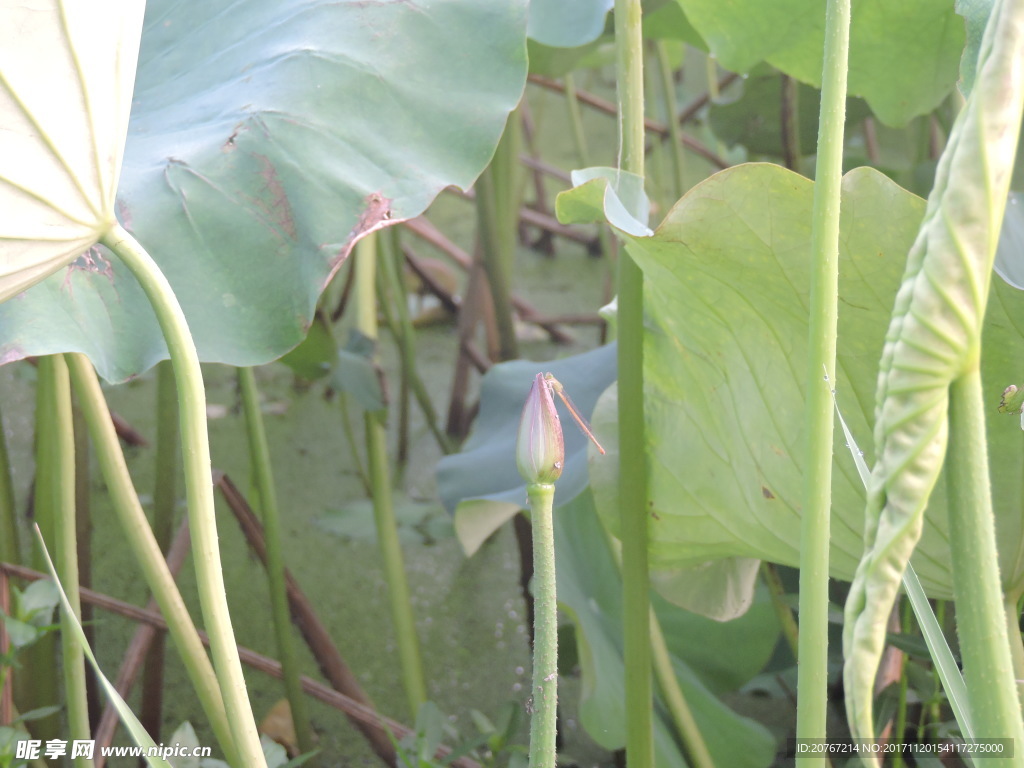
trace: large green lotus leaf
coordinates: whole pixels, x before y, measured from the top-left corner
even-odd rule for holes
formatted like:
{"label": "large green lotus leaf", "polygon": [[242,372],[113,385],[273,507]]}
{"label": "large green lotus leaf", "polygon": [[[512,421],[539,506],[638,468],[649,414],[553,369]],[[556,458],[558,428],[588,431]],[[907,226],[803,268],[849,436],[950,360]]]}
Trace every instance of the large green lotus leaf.
{"label": "large green lotus leaf", "polygon": [[[780,632],[771,604],[762,593],[752,609],[742,618],[723,623],[700,617],[656,599],[654,604],[666,638],[680,687],[717,765],[753,768],[770,764],[776,751],[773,737],[761,724],[740,716],[725,706],[715,693],[736,689],[758,673],[772,654]],[[555,510],[555,531],[558,599],[561,608],[575,624],[582,677],[580,720],[593,739],[607,749],[619,749],[625,744],[624,675],[621,626],[621,579],[588,492]],[[654,728],[657,763],[664,768],[685,765],[662,705],[657,706]]]}
{"label": "large green lotus leaf", "polygon": [[[151,2],[146,13],[132,113],[117,201],[117,216],[155,257],[180,299],[203,359],[248,366],[276,358],[303,339],[321,289],[360,235],[419,214],[446,185],[469,186],[488,162],[509,114],[521,96],[526,76],[526,0],[497,3],[445,0],[417,4],[262,0],[238,8],[194,0]],[[65,274],[58,274],[0,307],[0,361],[67,349],[88,353],[107,380],[122,380],[167,355],[153,319],[136,285],[117,260],[99,250]]]}
{"label": "large green lotus leaf", "polygon": [[[651,584],[657,592],[672,603],[700,615],[722,621],[728,621],[743,615],[751,608],[761,560],[746,558],[732,557],[716,559],[683,568],[655,568],[651,570]],[[612,385],[600,397],[593,413],[592,427],[601,439],[607,455],[601,456],[594,450],[589,451],[589,459],[592,466],[589,475],[592,494],[599,503],[602,514],[609,519],[619,515],[619,465],[617,385]]]}
{"label": "large green lotus leaf", "polygon": [[[930,0],[854,0],[851,19],[848,86],[850,94],[863,97],[882,121],[893,126],[903,125],[914,116],[930,112],[945,98],[957,80],[961,53],[965,42],[964,20],[954,13],[953,3]],[[766,61],[803,82],[820,87],[822,69],[825,5],[818,0],[739,0],[725,4],[715,0],[678,0],[687,16],[722,65],[735,72],[749,72],[759,61]]]}
{"label": "large green lotus leaf", "polygon": [[[792,565],[798,564],[805,386],[804,360],[807,340],[812,182],[773,165],[746,165],[727,170],[698,185],[674,207],[652,238],[630,238],[627,247],[644,271],[648,327],[645,343],[646,417],[651,460],[651,557],[655,567],[688,567],[718,557],[755,557]],[[870,446],[878,361],[905,258],[924,212],[924,202],[871,169],[857,169],[844,177],[840,241],[840,314],[837,381],[820,383],[835,388],[838,404],[861,448]],[[982,368],[988,407],[989,448],[1004,584],[1015,583],[1024,567],[1017,556],[1021,540],[1019,468],[1024,460],[1024,442],[1017,422],[996,412],[1003,387],[1015,380],[1024,351],[1024,296],[996,280],[986,319]],[[838,432],[834,466],[831,575],[851,579],[862,550],[863,488]],[[928,511],[924,535],[912,562],[932,597],[951,597],[944,488],[941,479]]]}
{"label": "large green lotus leaf", "polygon": [[96,242],[114,218],[115,191],[122,160],[145,5],[138,0],[117,0],[99,13],[88,4],[46,1],[30,3],[7,2],[0,6],[0,292],[0,303],[23,291],[69,263]]}

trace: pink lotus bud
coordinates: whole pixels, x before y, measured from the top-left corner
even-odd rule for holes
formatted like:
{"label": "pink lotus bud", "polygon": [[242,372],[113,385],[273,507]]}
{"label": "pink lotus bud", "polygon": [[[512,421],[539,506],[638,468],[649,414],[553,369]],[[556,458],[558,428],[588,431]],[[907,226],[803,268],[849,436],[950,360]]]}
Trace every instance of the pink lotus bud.
{"label": "pink lotus bud", "polygon": [[518,469],[523,478],[530,484],[552,484],[561,476],[564,463],[564,446],[562,430],[552,395],[552,387],[543,374],[538,373],[532,385],[521,416],[516,451]]}

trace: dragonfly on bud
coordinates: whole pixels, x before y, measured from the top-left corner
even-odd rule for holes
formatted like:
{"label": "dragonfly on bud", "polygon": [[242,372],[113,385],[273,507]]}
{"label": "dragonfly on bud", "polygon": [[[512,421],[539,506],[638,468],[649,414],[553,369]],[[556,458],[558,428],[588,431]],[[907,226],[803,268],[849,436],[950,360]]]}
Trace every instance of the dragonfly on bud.
{"label": "dragonfly on bud", "polygon": [[550,373],[537,373],[522,412],[517,443],[517,465],[522,476],[529,483],[551,484],[561,476],[564,463],[564,442],[559,418],[554,401],[554,394],[560,398],[580,428],[594,444],[601,453],[605,452],[584,418],[567,394],[563,385]]}

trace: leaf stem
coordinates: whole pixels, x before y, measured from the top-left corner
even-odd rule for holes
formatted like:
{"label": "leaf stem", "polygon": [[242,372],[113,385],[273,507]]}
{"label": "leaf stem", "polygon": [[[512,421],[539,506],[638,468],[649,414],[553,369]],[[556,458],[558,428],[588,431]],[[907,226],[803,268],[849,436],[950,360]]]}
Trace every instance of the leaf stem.
{"label": "leaf stem", "polygon": [[533,576],[534,618],[533,681],[531,692],[532,711],[529,756],[529,768],[556,768],[557,688],[557,647],[558,633],[553,508],[554,484],[532,483],[526,486],[531,509],[534,572]]}
{"label": "leaf stem", "polygon": [[306,754],[314,749],[305,697],[301,683],[298,662],[293,640],[285,580],[285,570],[281,539],[281,525],[269,446],[264,425],[253,368],[244,367],[237,370],[253,465],[251,469],[257,486],[266,544],[266,568],[268,577],[274,628],[286,692],[291,711],[291,717],[300,751]]}
{"label": "leaf stem", "polygon": [[654,673],[682,744],[688,765],[698,768],[714,768],[715,764],[703,735],[679,684],[658,616],[652,607],[650,615],[650,633],[654,664]]}
{"label": "leaf stem", "polygon": [[518,343],[515,331],[510,282],[515,257],[520,194],[520,177],[521,117],[518,109],[510,114],[505,129],[491,162],[479,178],[475,186],[479,230],[483,247],[482,260],[490,289],[499,339],[499,356],[502,361],[518,358]]}
{"label": "leaf stem", "polygon": [[[980,370],[975,366],[952,382],[949,391],[949,430],[950,448],[945,465],[948,480],[950,540],[956,543],[951,550],[958,633],[969,700],[974,721],[986,730],[981,736],[993,738],[1011,738],[1015,744],[1024,744],[1020,704],[1014,677],[1003,606],[989,474]],[[998,761],[1002,764],[1021,765],[1024,760],[1018,753],[1015,760]]]}
{"label": "leaf stem", "polygon": [[[630,768],[650,768],[654,763],[652,708],[652,662],[649,632],[650,588],[647,547],[647,459],[644,428],[643,353],[643,274],[626,248],[618,258],[618,336],[617,358],[620,461],[620,529],[622,540],[623,589],[623,622],[626,696],[626,754]],[[643,54],[640,0],[615,0],[615,33],[617,52],[617,85],[620,132],[620,168],[644,176]]]}
{"label": "leaf stem", "polygon": [[684,173],[685,163],[682,127],[678,119],[678,109],[674,73],[671,66],[668,44],[665,40],[655,40],[654,47],[659,70],[660,80],[669,135],[670,154],[672,162],[672,182],[670,186],[676,200],[682,197],[686,189]]}
{"label": "leaf stem", "polygon": [[[804,422],[807,432],[801,530],[799,604],[797,739],[821,740],[826,737],[827,691],[829,554],[834,419],[831,389],[835,367],[838,308],[838,263],[841,183],[850,17],[850,0],[830,0],[826,7],[824,64],[813,207],[810,315],[806,377],[807,397]],[[803,768],[825,765],[824,755],[811,757]]]}
{"label": "leaf stem", "polygon": [[[180,436],[178,407],[173,368],[168,360],[164,360],[157,364],[157,418],[155,456],[155,474],[152,519],[153,534],[161,552],[167,553],[172,543],[176,506],[178,495],[177,482],[180,466]],[[158,633],[154,637],[147,654],[143,673],[140,721],[154,739],[160,740],[162,722],[166,634]]]}
{"label": "leaf stem", "polygon": [[[420,651],[394,511],[390,481],[384,418],[386,411],[368,411],[363,414],[369,476],[378,541],[389,591],[393,622],[399,654],[404,686],[412,717],[416,717],[427,696]],[[362,239],[357,245],[356,285],[357,323],[359,331],[369,338],[377,340],[376,270],[377,242],[378,234],[374,233]]]}
{"label": "leaf stem", "polygon": [[[47,390],[51,398],[50,441],[52,450],[49,479],[53,504],[53,532],[57,572],[74,616],[61,611],[61,651],[69,734],[71,739],[90,739],[84,653],[74,634],[72,621],[81,617],[77,547],[75,492],[75,449],[70,384],[67,365],[59,354],[40,358],[40,376],[49,379]],[[92,765],[92,759],[78,757],[73,765],[85,768]]]}
{"label": "leaf stem", "polygon": [[194,556],[201,609],[210,638],[214,664],[228,719],[239,756],[245,768],[260,768],[266,764],[249,701],[230,618],[217,535],[209,443],[206,418],[206,397],[198,355],[183,312],[171,287],[155,262],[133,237],[118,224],[114,224],[100,240],[123,261],[139,282],[152,305],[165,338],[174,368],[179,397],[185,478]]}
{"label": "leaf stem", "polygon": [[89,361],[81,354],[67,354],[66,358],[74,388],[95,448],[95,453],[125,540],[141,570],[145,581],[167,622],[169,632],[219,744],[231,765],[240,766],[215,673],[180,593],[147,520],[131,480],[99,381]]}
{"label": "leaf stem", "polygon": [[[36,524],[48,546],[54,547],[57,518],[59,471],[56,463],[58,432],[57,415],[53,405],[55,401],[55,378],[51,364],[45,363],[38,370],[35,407],[35,472],[33,507]],[[22,668],[15,673],[15,699],[25,712],[54,704],[59,698],[59,668],[53,663],[57,657],[58,637],[56,632],[45,632],[29,647],[21,652],[19,661]],[[31,729],[35,738],[44,741],[60,737],[60,719],[57,714],[33,720]],[[37,545],[32,550],[33,561],[38,570],[46,570],[46,558],[43,548]]]}

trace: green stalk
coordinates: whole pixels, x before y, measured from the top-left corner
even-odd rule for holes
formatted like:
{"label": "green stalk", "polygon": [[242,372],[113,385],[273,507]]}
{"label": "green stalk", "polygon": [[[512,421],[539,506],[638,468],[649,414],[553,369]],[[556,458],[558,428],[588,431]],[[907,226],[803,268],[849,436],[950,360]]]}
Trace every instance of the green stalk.
{"label": "green stalk", "polygon": [[231,765],[247,767],[237,757],[222,697],[213,668],[182,598],[153,534],[132,483],[99,381],[89,361],[83,355],[69,354],[66,358],[77,397],[93,441],[96,456],[126,543],[138,563],[146,583],[168,624],[168,629],[217,740]]}
{"label": "green stalk", "polygon": [[[807,432],[800,556],[797,739],[820,740],[826,738],[827,690],[829,552],[832,456],[834,417],[830,384],[822,384],[822,376],[834,382],[838,309],[838,267],[840,199],[850,17],[850,0],[830,0],[827,6],[823,77],[813,209],[810,315],[806,377],[807,397],[804,421]],[[825,765],[824,754],[809,758],[803,768]]]}
{"label": "green stalk", "polygon": [[534,617],[533,679],[531,694],[532,709],[529,757],[529,768],[556,768],[557,688],[558,681],[557,664],[558,631],[553,510],[554,485],[545,483],[528,483],[527,490],[531,511],[534,574],[532,579],[535,612]]}
{"label": "green stalk", "polygon": [[236,748],[246,768],[259,768],[266,764],[250,705],[230,618],[217,538],[210,453],[206,417],[206,399],[199,359],[183,313],[170,285],[150,256],[124,228],[115,223],[100,241],[116,254],[136,277],[152,305],[167,343],[176,378],[179,396],[185,477],[198,590],[204,622],[209,633],[214,664]]}
{"label": "green stalk", "polygon": [[[649,633],[650,583],[647,555],[647,462],[644,428],[643,355],[643,274],[624,248],[618,259],[618,344],[617,350],[620,503],[623,579],[623,619],[626,701],[626,755],[630,768],[650,768],[654,763],[652,719],[652,665]],[[617,50],[617,83],[620,135],[620,168],[644,176],[643,50],[641,28],[641,5],[639,0],[615,0],[615,34]]]}
{"label": "green stalk", "polygon": [[[659,619],[653,605],[650,614],[650,633],[653,661],[654,676],[660,688],[689,763],[699,768],[708,768],[714,765],[712,757],[679,684]],[[621,543],[612,536],[603,524],[602,528],[610,552],[621,577],[622,572]]]}
{"label": "green stalk", "polygon": [[[70,385],[67,366],[61,356],[43,356],[39,362],[41,378],[45,376],[51,382],[47,389],[52,398],[51,403],[53,432],[49,439],[53,453],[50,479],[53,484],[51,491],[54,504],[53,530],[57,570],[61,584],[76,617],[81,618],[78,564],[75,495],[75,450]],[[87,697],[84,653],[73,631],[74,618],[61,611],[61,643],[65,698],[70,739],[84,740],[91,738]],[[79,756],[73,764],[81,767],[92,766],[92,760]]]}
{"label": "green stalk", "polygon": [[419,405],[427,425],[443,453],[447,455],[453,452],[453,447],[439,425],[437,414],[423,381],[418,372],[416,358],[416,340],[415,329],[405,300],[406,296],[401,279],[401,269],[404,257],[398,243],[399,231],[398,227],[392,227],[387,233],[382,244],[382,258],[378,261],[381,265],[385,283],[390,286],[398,319],[395,336],[402,358],[402,367],[409,386]]}
{"label": "green stalk", "polygon": [[654,664],[654,672],[663,696],[682,742],[688,765],[698,768],[714,768],[714,761],[698,725],[679,685],[660,623],[653,607],[650,613],[650,633]]}
{"label": "green stalk", "polygon": [[657,40],[654,45],[657,59],[667,124],[669,129],[670,147],[670,153],[673,171],[672,182],[672,189],[676,200],[682,197],[686,189],[684,177],[684,170],[685,164],[682,128],[678,118],[678,110],[674,77],[669,61],[668,44],[665,40]]}
{"label": "green stalk", "polygon": [[513,309],[511,299],[511,274],[516,250],[521,180],[519,156],[521,143],[521,122],[518,109],[510,115],[504,132],[490,164],[475,183],[478,224],[483,245],[482,260],[491,292],[499,338],[499,355],[501,360],[518,359],[518,342],[515,334]]}
{"label": "green stalk", "polygon": [[[152,529],[160,552],[167,553],[171,545],[177,497],[177,476],[179,469],[180,441],[179,416],[173,369],[169,361],[161,361],[157,366],[156,441],[155,460],[156,458]],[[147,654],[143,675],[140,721],[155,740],[159,740],[162,722],[163,687],[165,648],[165,633],[156,633]]]}
{"label": "green stalk", "polygon": [[791,650],[794,659],[798,659],[799,638],[799,630],[791,608],[785,601],[785,589],[775,564],[762,562],[761,569],[762,576],[771,596],[773,606],[780,624],[784,636]]}
{"label": "green stalk", "polygon": [[[391,307],[399,301],[404,304],[406,299],[404,290],[400,290],[401,295],[395,300],[395,286],[389,281],[390,271],[386,267],[393,262],[386,246],[390,238],[384,237],[380,243],[382,252],[378,262],[383,268],[378,270],[376,275],[377,305],[380,312],[380,320],[399,348],[400,366],[400,380],[397,407],[398,412],[397,445],[394,464],[395,484],[401,486],[408,462],[410,433],[410,393],[409,370],[405,363],[406,359],[403,340]],[[395,405],[393,400],[388,403],[393,413]]]}
{"label": "green stalk", "polygon": [[573,74],[569,72],[564,77],[564,93],[569,121],[580,164],[584,168],[589,166],[589,152],[585,132],[583,128],[581,112],[577,96]]}
{"label": "green stalk", "polygon": [[707,90],[710,103],[715,103],[719,98],[720,93],[719,88],[717,60],[710,54],[705,58],[705,68],[707,83]]}
{"label": "green stalk", "polygon": [[[567,73],[564,78],[564,91],[568,116],[581,168],[586,168],[590,166],[589,152],[576,90],[572,73]],[[598,226],[598,233],[601,257],[605,270],[605,289],[604,302],[610,300],[612,291],[614,262],[612,242],[609,230],[605,223]],[[602,341],[605,337],[605,331],[602,331]]]}
{"label": "green stalk", "polygon": [[[393,620],[399,652],[404,686],[411,714],[414,718],[427,697],[418,641],[392,501],[386,441],[385,410],[364,413],[369,474],[377,534],[388,585]],[[376,234],[370,234],[357,244],[357,273],[356,277],[357,325],[360,332],[372,339],[377,339],[377,313],[375,284]]]}
{"label": "green stalk", "polygon": [[[973,720],[984,728],[983,737],[1011,738],[1016,745],[1024,745],[1020,703],[1014,678],[1002,601],[990,483],[980,371],[976,363],[966,373],[952,382],[949,391],[949,429],[950,449],[945,466],[948,475],[950,540],[957,543],[951,549],[957,628]],[[994,765],[1023,765],[1024,758],[1018,750],[1015,760],[993,760]]]}
{"label": "green stalk", "polygon": [[[35,416],[36,443],[35,447],[36,469],[33,510],[35,520],[45,541],[53,547],[57,513],[59,477],[56,456],[59,425],[53,405],[56,397],[55,373],[52,364],[44,363],[39,366],[36,393]],[[57,638],[55,633],[47,632],[20,655],[21,666],[15,673],[16,700],[23,711],[30,711],[40,707],[53,705],[59,701],[58,670],[54,662],[57,657]],[[36,739],[46,740],[60,737],[60,723],[57,714],[31,721],[30,729]],[[38,545],[33,548],[33,564],[37,570],[46,570],[46,562],[41,549]]]}
{"label": "green stalk", "polygon": [[252,470],[259,493],[266,548],[266,566],[269,583],[273,622],[286,690],[298,744],[302,753],[309,753],[314,747],[305,697],[300,677],[300,671],[293,641],[285,579],[285,569],[281,541],[281,528],[269,446],[265,430],[253,368],[238,368],[238,378],[245,415],[251,454],[254,460]]}
{"label": "green stalk", "polygon": [[0,416],[0,560],[12,563],[20,563],[20,551],[16,519],[14,489],[12,480],[10,462],[3,425],[2,413]]}

